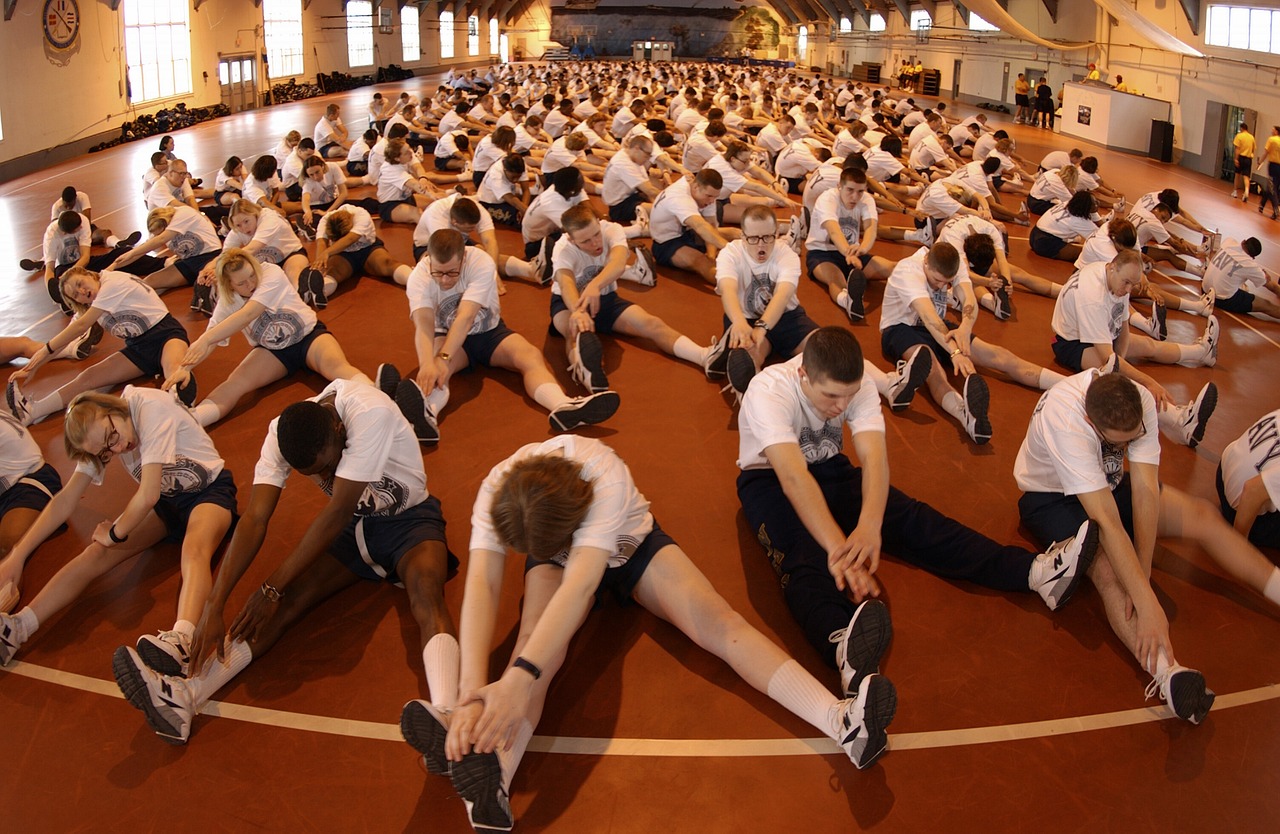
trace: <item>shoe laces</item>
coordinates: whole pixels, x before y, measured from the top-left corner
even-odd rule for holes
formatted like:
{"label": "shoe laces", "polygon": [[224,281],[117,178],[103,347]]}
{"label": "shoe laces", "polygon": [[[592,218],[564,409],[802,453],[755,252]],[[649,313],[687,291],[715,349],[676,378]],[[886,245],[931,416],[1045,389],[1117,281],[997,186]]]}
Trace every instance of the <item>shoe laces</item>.
{"label": "shoe laces", "polygon": [[1166,699],[1163,689],[1173,674],[1176,667],[1171,666],[1162,673],[1155,675],[1144,691],[1144,696],[1145,700],[1150,700],[1158,695],[1162,701]]}
{"label": "shoe laces", "polygon": [[177,647],[185,653],[188,640],[182,633],[175,630],[160,631],[156,638],[161,641]]}
{"label": "shoe laces", "polygon": [[838,644],[845,639],[849,628],[846,626],[831,632],[828,638],[828,642],[835,644]]}

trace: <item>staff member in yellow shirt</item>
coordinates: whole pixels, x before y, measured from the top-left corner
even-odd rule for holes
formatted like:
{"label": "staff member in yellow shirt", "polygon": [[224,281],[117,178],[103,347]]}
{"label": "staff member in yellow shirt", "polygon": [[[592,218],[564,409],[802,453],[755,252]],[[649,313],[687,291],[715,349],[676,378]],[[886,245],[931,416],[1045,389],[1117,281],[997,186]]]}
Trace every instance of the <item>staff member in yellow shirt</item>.
{"label": "staff member in yellow shirt", "polygon": [[1232,199],[1240,198],[1243,202],[1247,202],[1249,191],[1249,179],[1252,169],[1253,159],[1256,147],[1256,141],[1246,122],[1240,122],[1239,131],[1233,139],[1233,143],[1235,154],[1235,177],[1233,191],[1231,195]]}
{"label": "staff member in yellow shirt", "polygon": [[1263,152],[1263,158],[1267,163],[1268,167],[1267,171],[1270,182],[1270,188],[1262,193],[1262,197],[1258,211],[1262,213],[1269,199],[1272,204],[1272,210],[1271,219],[1276,220],[1280,217],[1277,212],[1280,207],[1280,125],[1272,127],[1272,134],[1267,139]]}

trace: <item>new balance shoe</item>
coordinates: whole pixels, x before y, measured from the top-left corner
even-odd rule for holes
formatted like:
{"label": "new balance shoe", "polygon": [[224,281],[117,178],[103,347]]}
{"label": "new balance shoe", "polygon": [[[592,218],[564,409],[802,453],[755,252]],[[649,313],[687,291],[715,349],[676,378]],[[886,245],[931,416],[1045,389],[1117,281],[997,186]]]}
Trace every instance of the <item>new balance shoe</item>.
{"label": "new balance shoe", "polygon": [[1167,307],[1163,304],[1157,303],[1153,305],[1152,326],[1152,337],[1158,341],[1165,341],[1168,335],[1167,316]]}
{"label": "new balance shoe", "polygon": [[210,316],[214,314],[215,303],[213,295],[214,291],[213,286],[198,282],[194,285],[192,297],[189,308],[191,311]]}
{"label": "new balance shoe", "polygon": [[194,373],[189,371],[187,382],[174,390],[176,396],[179,401],[189,408],[194,407],[197,396],[197,381]]}
{"label": "new balance shoe", "polygon": [[428,702],[421,700],[412,700],[403,707],[400,722],[400,728],[405,741],[418,752],[422,754],[424,763],[429,773],[436,775],[450,775],[450,764],[445,755],[445,745],[448,729],[448,723],[446,717]]}
{"label": "new balance shoe", "polygon": [[859,322],[865,319],[865,294],[867,286],[867,280],[861,268],[857,266],[851,266],[846,275],[848,302],[844,308],[852,321]]}
{"label": "new balance shoe", "polygon": [[25,640],[20,625],[16,616],[0,613],[0,666],[7,666]]}
{"label": "new balance shoe", "polygon": [[323,276],[319,271],[311,267],[303,268],[298,279],[298,292],[304,303],[318,310],[327,308],[327,299],[325,295]]}
{"label": "new balance shoe", "polygon": [[838,702],[833,709],[833,727],[836,733],[837,742],[859,770],[867,768],[887,750],[887,735],[886,730],[896,713],[897,701],[896,689],[890,680],[881,674],[868,674],[862,681],[856,696]]}
{"label": "new balance shoe", "polygon": [[473,753],[466,754],[461,761],[452,763],[450,774],[453,786],[464,802],[471,825],[476,831],[510,831],[514,824],[507,791],[503,784],[501,766],[495,753]]}
{"label": "new balance shoe", "polygon": [[922,346],[907,358],[897,362],[896,375],[888,390],[888,401],[892,411],[903,411],[909,406],[918,390],[926,381],[933,368],[933,353],[928,347]]}
{"label": "new balance shoe", "polygon": [[1183,443],[1192,448],[1196,448],[1203,439],[1209,420],[1215,410],[1218,399],[1218,391],[1214,382],[1210,382],[1203,386],[1194,399],[1184,407],[1185,415],[1180,426]]}
{"label": "new balance shoe", "polygon": [[1220,325],[1215,315],[1209,315],[1204,333],[1199,341],[1206,347],[1205,357],[1201,360],[1201,364],[1206,367],[1212,367],[1216,365],[1220,336]]}
{"label": "new balance shoe", "polygon": [[121,692],[131,705],[143,712],[147,724],[167,743],[177,745],[185,744],[189,737],[192,720],[197,712],[185,680],[162,675],[146,666],[134,649],[122,645],[113,654],[113,672]]}
{"label": "new balance shoe", "polygon": [[790,248],[797,254],[801,253],[801,248],[804,242],[805,238],[801,233],[801,226],[803,221],[797,216],[792,216],[789,221],[788,231],[784,234]]}
{"label": "new balance shoe", "polygon": [[920,228],[921,238],[921,242],[924,248],[931,248],[934,242],[934,234],[933,221],[930,219],[926,219],[923,226]]}
{"label": "new balance shoe", "polygon": [[704,362],[704,371],[709,380],[725,376],[729,352],[731,329],[726,329],[720,338],[713,342]]}
{"label": "new balance shoe", "polygon": [[975,373],[966,378],[963,391],[964,425],[966,431],[974,443],[981,445],[987,443],[992,435],[992,428],[988,414],[990,399],[989,388],[982,377]]}
{"label": "new balance shoe", "polygon": [[22,258],[19,263],[20,269],[29,272],[34,272],[43,270],[44,266],[44,262],[26,258]]}
{"label": "new balance shoe", "polygon": [[395,399],[401,376],[397,368],[389,363],[381,363],[377,368],[375,374],[376,387],[390,398]]}
{"label": "new balance shoe", "polygon": [[438,443],[440,438],[437,417],[428,410],[424,396],[416,381],[409,379],[401,379],[397,386],[394,399],[400,411],[412,426],[416,437],[420,442],[430,444]]}
{"label": "new balance shoe", "polygon": [[993,291],[994,303],[994,314],[997,319],[1001,321],[1006,321],[1012,318],[1014,311],[1013,303],[1009,287],[1007,282],[1002,281],[1000,285]]}
{"label": "new balance shoe", "polygon": [[754,359],[747,350],[739,348],[729,349],[726,364],[726,371],[729,385],[739,400],[745,394],[750,383],[756,374],[757,370]]}
{"label": "new balance shoe", "polygon": [[143,635],[136,640],[135,648],[142,661],[151,669],[165,675],[186,678],[190,660],[189,649],[190,640],[180,633],[172,630],[161,632],[157,635]]}
{"label": "new balance shoe", "polygon": [[1096,555],[1099,541],[1099,532],[1095,522],[1087,519],[1071,538],[1053,544],[1035,558],[1029,572],[1028,587],[1040,594],[1049,609],[1054,612],[1068,601],[1084,578]]}
{"label": "new balance shoe", "polygon": [[649,287],[655,286],[657,282],[656,262],[652,253],[646,246],[640,246],[635,249],[636,257],[630,273],[634,276],[635,283]]}
{"label": "new balance shoe", "polygon": [[104,328],[95,321],[88,330],[56,353],[52,358],[59,359],[73,359],[81,360],[88,357],[96,345],[100,342],[104,335]]}
{"label": "new balance shoe", "polygon": [[6,403],[10,412],[24,426],[31,426],[30,399],[22,393],[16,380],[11,378],[8,382],[6,388]]}
{"label": "new balance shoe", "polygon": [[603,346],[598,336],[593,332],[579,332],[575,340],[574,357],[569,369],[575,380],[592,393],[597,393],[608,390],[609,386],[603,366]]}
{"label": "new balance shoe", "polygon": [[1199,300],[1199,305],[1197,309],[1190,311],[1207,318],[1213,314],[1216,302],[1216,292],[1211,288],[1209,291],[1203,294]]}
{"label": "new balance shoe", "polygon": [[846,698],[854,696],[860,689],[863,680],[867,675],[879,672],[880,662],[891,641],[893,630],[887,606],[881,600],[871,599],[858,605],[848,625],[830,635],[829,641],[836,644],[836,658],[841,677],[842,689]]}
{"label": "new balance shoe", "polygon": [[1197,725],[1201,723],[1211,708],[1216,698],[1215,692],[1207,688],[1203,675],[1199,672],[1180,665],[1173,665],[1162,674],[1155,677],[1145,690],[1147,700],[1157,695],[1166,702],[1178,717]]}
{"label": "new balance shoe", "polygon": [[566,432],[585,425],[593,425],[609,419],[617,410],[620,404],[620,397],[615,391],[603,391],[584,397],[574,398],[552,410],[549,415],[549,422],[552,430]]}

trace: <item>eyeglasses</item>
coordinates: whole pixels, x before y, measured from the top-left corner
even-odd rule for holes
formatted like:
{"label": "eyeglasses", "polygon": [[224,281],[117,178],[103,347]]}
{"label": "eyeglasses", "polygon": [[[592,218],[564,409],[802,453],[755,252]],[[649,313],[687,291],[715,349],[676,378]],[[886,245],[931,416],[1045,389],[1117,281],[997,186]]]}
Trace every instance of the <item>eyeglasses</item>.
{"label": "eyeglasses", "polygon": [[1093,429],[1095,433],[1103,443],[1115,447],[1124,448],[1146,436],[1147,432],[1147,427],[1144,420],[1140,425],[1138,434],[1131,438],[1119,441],[1108,438],[1090,420],[1090,425]]}
{"label": "eyeglasses", "polygon": [[191,176],[190,172],[186,171],[181,171],[169,170],[167,173],[171,176],[176,176],[183,179],[187,178]]}
{"label": "eyeglasses", "polygon": [[778,236],[775,232],[770,234],[752,236],[744,235],[743,239],[747,244],[752,245],[771,244],[775,242]]}
{"label": "eyeglasses", "polygon": [[735,163],[744,165],[748,165],[752,162],[750,157],[745,158],[739,157],[735,157],[731,160]]}
{"label": "eyeglasses", "polygon": [[438,271],[433,269],[429,271],[430,276],[436,280],[447,279],[455,279],[459,277],[461,273],[461,269],[457,269],[449,271]]}
{"label": "eyeglasses", "polygon": [[110,428],[105,437],[103,446],[96,456],[99,461],[104,464],[108,463],[115,454],[113,447],[119,442],[121,435],[114,425],[112,417],[109,414],[107,418]]}

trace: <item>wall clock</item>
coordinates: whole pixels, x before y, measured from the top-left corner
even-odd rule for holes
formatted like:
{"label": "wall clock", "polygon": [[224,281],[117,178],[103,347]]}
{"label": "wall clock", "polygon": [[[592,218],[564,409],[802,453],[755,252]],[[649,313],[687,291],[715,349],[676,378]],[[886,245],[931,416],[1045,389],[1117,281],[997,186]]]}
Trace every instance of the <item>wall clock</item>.
{"label": "wall clock", "polygon": [[45,37],[49,44],[56,49],[69,49],[74,43],[79,35],[80,21],[77,0],[44,0],[43,29]]}

